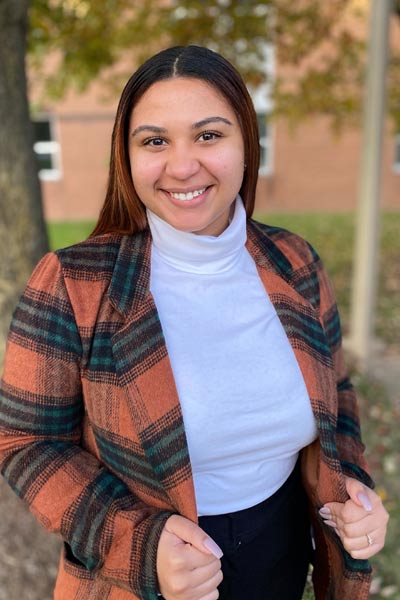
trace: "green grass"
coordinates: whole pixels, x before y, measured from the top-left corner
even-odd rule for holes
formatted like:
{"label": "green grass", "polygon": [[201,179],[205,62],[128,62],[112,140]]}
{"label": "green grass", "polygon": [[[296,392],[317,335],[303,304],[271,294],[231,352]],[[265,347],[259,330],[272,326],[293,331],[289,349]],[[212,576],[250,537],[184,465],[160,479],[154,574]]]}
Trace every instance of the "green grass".
{"label": "green grass", "polygon": [[[375,592],[371,597],[377,600],[385,598],[400,600],[400,547],[398,538],[400,530],[400,399],[389,398],[381,384],[355,372],[352,377],[358,393],[363,429],[363,438],[367,448],[367,455],[378,491],[384,499],[391,516],[386,548],[373,559]],[[258,217],[262,221],[287,228],[305,237],[316,249],[322,258],[334,284],[344,331],[348,329],[350,301],[350,294],[355,218],[353,214],[274,214]],[[400,213],[383,213],[382,218],[379,269],[379,287],[377,300],[376,333],[386,344],[388,348],[399,352],[400,328]],[[48,226],[52,249],[63,247],[87,238],[95,223],[53,223]],[[313,600],[313,594],[308,584],[303,600]]]}
{"label": "green grass", "polygon": [[[333,282],[341,316],[344,334],[348,333],[351,293],[352,258],[354,247],[354,229],[355,217],[353,213],[343,214],[310,213],[311,214],[275,214],[257,217],[262,221],[289,229],[306,238],[315,248],[321,257]],[[400,212],[395,213],[383,213],[382,217],[381,228],[378,289],[375,327],[377,336],[390,346],[398,345],[400,340],[400,312],[399,308],[400,286]]]}
{"label": "green grass", "polygon": [[78,221],[74,222],[52,222],[48,224],[48,231],[50,246],[52,250],[63,248],[81,241],[87,238],[93,229],[95,224],[94,221]]}
{"label": "green grass", "polygon": [[[306,238],[317,250],[324,262],[333,282],[341,315],[344,334],[348,331],[350,304],[350,293],[353,249],[354,245],[354,214],[307,213],[303,214],[274,214],[268,216],[258,215],[260,220],[289,229]],[[388,345],[393,347],[400,342],[400,312],[399,308],[400,286],[400,212],[396,213],[383,213],[382,218],[379,269],[379,286],[376,315],[376,335]],[[93,228],[95,222],[66,222],[64,223],[50,223],[48,227],[51,247],[55,249],[70,245],[86,238]]]}
{"label": "green grass", "polygon": [[390,516],[390,520],[385,548],[371,560],[374,570],[374,586],[377,590],[373,598],[389,598],[393,600],[400,600],[400,547],[399,543],[400,523],[400,482],[399,478],[400,456],[400,398],[389,398],[381,384],[363,375],[354,373],[352,377],[358,393],[363,431],[363,440],[366,446],[366,454],[376,485],[376,489],[384,501]]}

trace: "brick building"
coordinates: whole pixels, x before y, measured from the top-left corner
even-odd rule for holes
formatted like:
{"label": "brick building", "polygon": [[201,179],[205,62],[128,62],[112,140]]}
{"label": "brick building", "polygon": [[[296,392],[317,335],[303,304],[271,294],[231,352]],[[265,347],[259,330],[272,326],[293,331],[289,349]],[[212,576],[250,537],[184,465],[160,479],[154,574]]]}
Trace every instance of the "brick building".
{"label": "brick building", "polygon": [[[253,96],[259,119],[262,147],[262,157],[256,207],[258,212],[279,211],[350,211],[356,209],[361,147],[361,130],[355,127],[345,129],[339,137],[333,132],[327,119],[320,117],[310,118],[291,133],[285,121],[268,122],[269,103],[267,90],[260,90]],[[103,101],[104,91],[95,81],[88,91],[81,95],[70,93],[59,103],[50,103],[35,115],[36,139],[35,149],[39,160],[46,217],[51,220],[95,219],[104,198],[107,177],[111,135],[117,100]],[[384,139],[382,191],[382,205],[385,209],[400,210],[400,135],[396,135],[388,123]],[[270,68],[274,68],[272,53],[269,59]]]}

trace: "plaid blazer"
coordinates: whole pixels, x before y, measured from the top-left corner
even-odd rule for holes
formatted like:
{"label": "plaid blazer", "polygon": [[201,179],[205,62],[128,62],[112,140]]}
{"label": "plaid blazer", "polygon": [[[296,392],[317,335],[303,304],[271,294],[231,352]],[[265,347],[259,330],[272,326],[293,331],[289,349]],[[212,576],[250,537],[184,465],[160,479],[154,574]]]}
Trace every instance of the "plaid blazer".
{"label": "plaid blazer", "polygon": [[[149,230],[132,236],[107,234],[45,256],[35,270],[15,312],[10,329],[0,396],[0,464],[3,475],[45,528],[62,536],[64,545],[54,596],[56,600],[155,600],[157,596],[156,555],[159,536],[168,517],[175,512],[195,521],[197,517],[192,475],[181,409],[157,311],[149,288],[151,241]],[[338,537],[319,517],[318,510],[325,502],[347,500],[343,474],[348,474],[372,486],[364,460],[355,397],[343,363],[339,319],[330,284],[316,252],[304,241],[292,233],[249,220],[247,248],[255,260],[261,279],[277,311],[301,367],[319,431],[319,438],[301,452],[303,483],[308,495],[316,546],[313,580],[317,600],[368,599],[370,568],[367,561],[354,560],[344,550]]]}

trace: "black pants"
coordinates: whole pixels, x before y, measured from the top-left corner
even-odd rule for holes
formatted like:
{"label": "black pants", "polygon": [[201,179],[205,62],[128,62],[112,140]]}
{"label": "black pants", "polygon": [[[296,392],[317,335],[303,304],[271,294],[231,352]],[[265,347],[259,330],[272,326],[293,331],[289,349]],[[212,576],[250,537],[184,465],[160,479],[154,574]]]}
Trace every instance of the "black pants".
{"label": "black pants", "polygon": [[222,548],[224,555],[221,560],[224,579],[219,588],[220,600],[301,600],[303,594],[311,553],[310,527],[305,494],[301,486],[298,465],[283,486],[272,496],[260,504],[245,510],[221,515],[199,517],[199,524],[218,544]]}

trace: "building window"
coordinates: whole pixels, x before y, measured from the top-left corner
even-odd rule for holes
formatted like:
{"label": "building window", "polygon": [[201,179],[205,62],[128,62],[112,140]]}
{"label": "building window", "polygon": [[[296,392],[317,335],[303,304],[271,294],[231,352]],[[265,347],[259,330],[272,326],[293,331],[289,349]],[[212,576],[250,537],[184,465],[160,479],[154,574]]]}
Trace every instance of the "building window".
{"label": "building window", "polygon": [[48,116],[42,116],[34,119],[33,123],[34,129],[34,150],[37,161],[39,178],[44,181],[52,181],[59,180],[61,176],[60,147],[59,143],[55,140],[55,129],[54,120]]}
{"label": "building window", "polygon": [[396,173],[400,173],[400,133],[395,136],[395,147],[394,166],[394,170]]}
{"label": "building window", "polygon": [[260,156],[260,166],[259,171],[260,175],[268,175],[272,173],[272,149],[271,128],[271,124],[268,118],[268,114],[264,112],[257,113],[257,117],[259,130],[260,144],[261,153]]}
{"label": "building window", "polygon": [[264,70],[267,75],[266,81],[260,85],[256,86],[249,85],[249,90],[256,110],[258,123],[261,150],[259,174],[263,176],[272,175],[274,166],[273,163],[274,129],[271,123],[270,115],[273,110],[272,90],[272,86],[275,76],[275,47],[271,44],[265,44],[263,50],[264,57],[263,61],[264,65]]}

